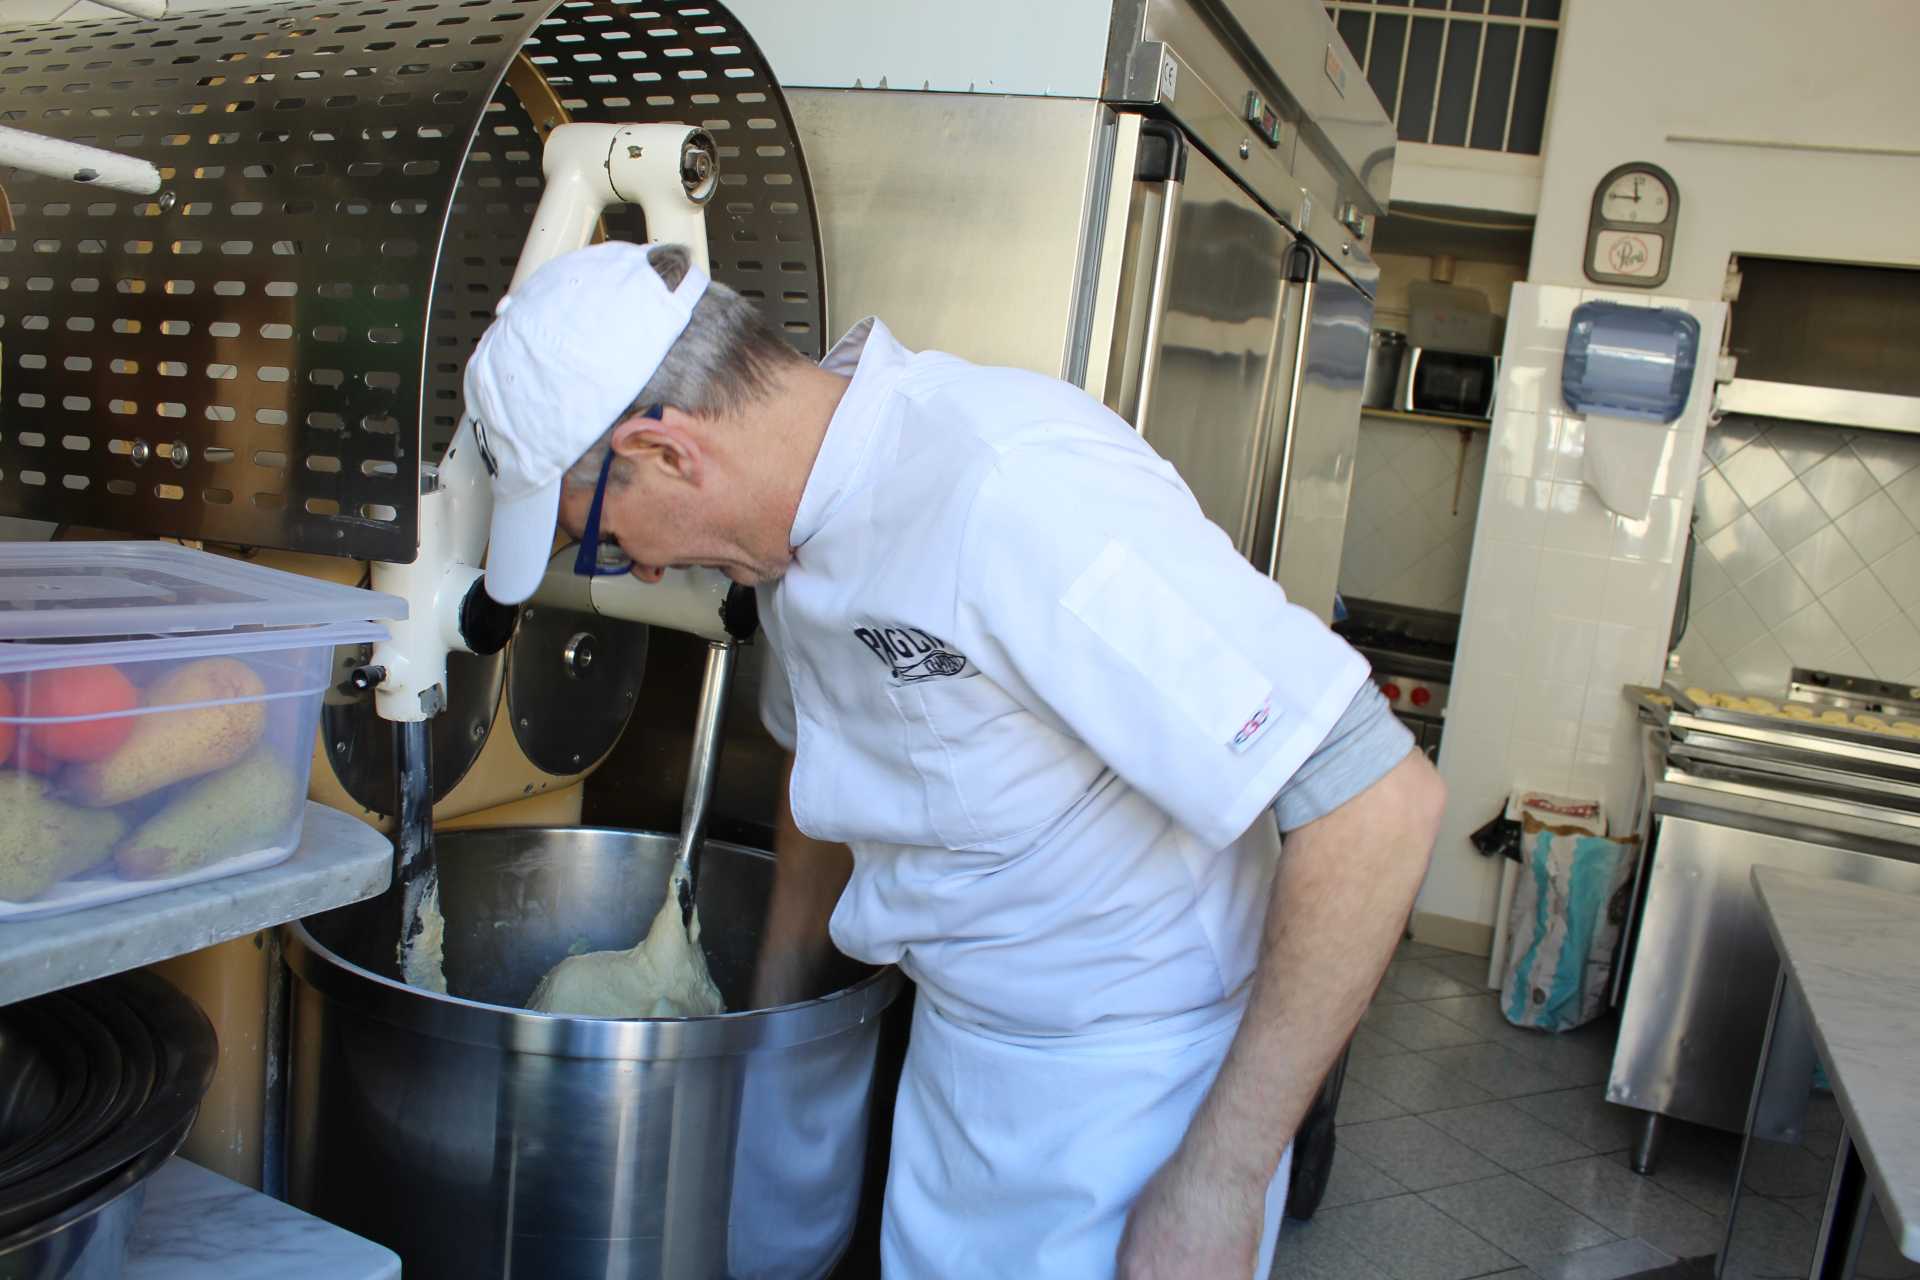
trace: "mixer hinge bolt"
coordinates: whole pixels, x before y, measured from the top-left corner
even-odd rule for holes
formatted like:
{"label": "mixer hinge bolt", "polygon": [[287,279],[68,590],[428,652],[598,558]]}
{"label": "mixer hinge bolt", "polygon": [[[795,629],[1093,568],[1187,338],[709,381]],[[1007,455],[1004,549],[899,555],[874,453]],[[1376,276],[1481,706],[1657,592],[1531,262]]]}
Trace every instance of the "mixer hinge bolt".
{"label": "mixer hinge bolt", "polygon": [[569,675],[578,678],[586,676],[595,662],[596,641],[592,633],[582,632],[573,636],[564,647],[562,654],[563,662]]}

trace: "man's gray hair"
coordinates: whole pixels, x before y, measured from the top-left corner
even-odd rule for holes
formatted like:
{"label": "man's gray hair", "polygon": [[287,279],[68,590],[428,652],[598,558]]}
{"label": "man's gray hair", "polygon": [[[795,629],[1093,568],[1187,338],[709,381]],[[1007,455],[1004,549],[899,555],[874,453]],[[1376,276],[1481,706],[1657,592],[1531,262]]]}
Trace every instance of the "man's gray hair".
{"label": "man's gray hair", "polygon": [[[806,362],[753,302],[718,281],[712,282],[693,310],[687,326],[633,402],[566,474],[568,486],[594,487],[617,424],[653,405],[672,406],[697,417],[730,414],[769,394],[781,367]],[[678,285],[687,273],[691,254],[681,245],[665,245],[653,249],[649,260],[670,290]]]}

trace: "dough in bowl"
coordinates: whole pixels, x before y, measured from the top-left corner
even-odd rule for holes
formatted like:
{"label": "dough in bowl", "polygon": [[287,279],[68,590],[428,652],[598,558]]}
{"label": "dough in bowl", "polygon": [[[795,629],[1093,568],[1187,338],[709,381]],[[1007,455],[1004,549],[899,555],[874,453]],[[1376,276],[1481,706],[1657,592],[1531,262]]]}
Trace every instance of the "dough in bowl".
{"label": "dough in bowl", "polygon": [[666,899],[641,942],[631,950],[594,952],[564,959],[543,977],[525,1006],[536,1012],[607,1019],[692,1017],[720,1014],[725,1007],[698,945],[699,925],[697,910],[690,930],[682,924],[677,896],[670,885]]}

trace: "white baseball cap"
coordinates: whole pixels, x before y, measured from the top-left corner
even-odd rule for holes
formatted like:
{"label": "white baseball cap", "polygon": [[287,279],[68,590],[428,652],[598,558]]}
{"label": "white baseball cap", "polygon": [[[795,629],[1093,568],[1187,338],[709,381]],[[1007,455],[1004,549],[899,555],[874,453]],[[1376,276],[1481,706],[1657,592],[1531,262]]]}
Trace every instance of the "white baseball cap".
{"label": "white baseball cap", "polygon": [[649,260],[653,246],[609,241],[562,255],[540,267],[501,301],[464,372],[466,420],[489,474],[494,502],[485,575],[487,593],[501,603],[520,603],[536,590],[550,555],[564,475],[630,407],[685,328],[710,279],[692,262],[678,287],[669,290]]}

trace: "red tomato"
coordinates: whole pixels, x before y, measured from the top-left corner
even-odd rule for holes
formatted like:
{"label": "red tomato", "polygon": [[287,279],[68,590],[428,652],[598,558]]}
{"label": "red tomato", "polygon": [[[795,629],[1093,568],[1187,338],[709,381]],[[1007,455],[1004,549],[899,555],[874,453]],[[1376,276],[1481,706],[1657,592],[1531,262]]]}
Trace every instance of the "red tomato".
{"label": "red tomato", "polygon": [[[0,723],[0,764],[4,764],[12,753],[16,738],[17,726],[11,723]],[[9,682],[0,680],[0,718],[10,717],[16,714],[16,706],[13,688]]]}
{"label": "red tomato", "polygon": [[35,718],[106,716],[110,718],[33,725],[33,745],[42,754],[66,761],[96,761],[107,757],[127,739],[135,723],[132,717],[122,714],[139,706],[140,694],[120,669],[111,665],[40,671],[29,678],[24,713]]}

